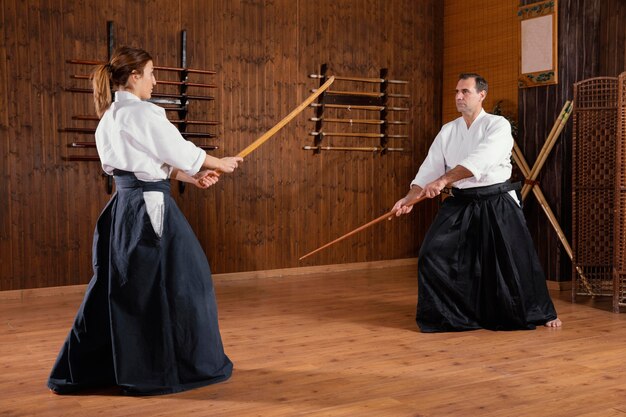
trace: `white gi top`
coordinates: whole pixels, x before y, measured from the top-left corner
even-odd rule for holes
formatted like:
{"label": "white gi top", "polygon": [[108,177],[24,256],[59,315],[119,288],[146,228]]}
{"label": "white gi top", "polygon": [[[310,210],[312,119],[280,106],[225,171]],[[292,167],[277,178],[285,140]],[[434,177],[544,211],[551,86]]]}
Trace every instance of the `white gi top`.
{"label": "white gi top", "polygon": [[464,119],[460,117],[444,125],[434,140],[424,161],[411,185],[417,185],[422,188],[456,166],[461,165],[470,171],[474,176],[454,182],[452,186],[460,189],[487,186],[504,182],[510,178],[512,169],[510,157],[513,146],[510,123],[503,117],[486,113],[483,109],[468,129]]}
{"label": "white gi top", "polygon": [[169,178],[172,169],[177,168],[190,175],[196,174],[201,168],[206,156],[206,152],[183,138],[177,128],[167,119],[164,109],[150,102],[142,101],[132,93],[118,90],[115,94],[115,100],[104,114],[100,121],[95,134],[97,148],[104,172],[111,175],[115,169],[133,172],[138,179],[144,181],[156,181]]}

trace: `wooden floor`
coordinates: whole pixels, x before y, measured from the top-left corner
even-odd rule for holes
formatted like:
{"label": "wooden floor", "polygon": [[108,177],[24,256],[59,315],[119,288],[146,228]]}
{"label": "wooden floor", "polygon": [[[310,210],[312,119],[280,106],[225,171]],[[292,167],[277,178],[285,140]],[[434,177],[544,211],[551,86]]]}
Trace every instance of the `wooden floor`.
{"label": "wooden floor", "polygon": [[0,416],[238,416],[551,416],[626,417],[626,314],[614,314],[602,308],[570,303],[567,295],[554,294],[556,307],[565,324],[562,329],[508,332],[477,331],[461,333],[419,334],[414,323],[416,292],[415,266],[400,266],[391,268],[279,278],[236,280],[216,279],[221,328],[226,350],[235,364],[234,376],[227,382],[178,394],[158,397],[123,397],[114,390],[74,396],[58,396],[50,393],[44,384],[82,297],[78,294],[32,297],[21,300],[0,300],[0,371]]}

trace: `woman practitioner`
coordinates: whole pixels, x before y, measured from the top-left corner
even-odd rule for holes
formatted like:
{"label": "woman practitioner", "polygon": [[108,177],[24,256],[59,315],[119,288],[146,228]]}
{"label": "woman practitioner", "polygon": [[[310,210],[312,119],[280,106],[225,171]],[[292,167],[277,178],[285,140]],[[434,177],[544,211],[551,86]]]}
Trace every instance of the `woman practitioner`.
{"label": "woman practitioner", "polygon": [[[116,191],[97,221],[93,244],[93,275],[70,332],[59,354],[48,381],[49,388],[56,393],[63,394],[94,387],[119,386],[125,395],[154,395],[178,392],[226,380],[232,373],[232,363],[224,352],[219,331],[216,303],[208,261],[193,231],[171,196],[169,177],[206,188],[218,180],[217,170],[223,173],[232,173],[243,159],[238,157],[214,158],[184,139],[166,117],[164,109],[146,101],[156,83],[151,56],[143,50],[123,46],[115,52],[109,63],[97,67],[93,75],[94,102],[100,120],[96,133],[96,143],[103,170],[115,178]],[[111,102],[111,87],[115,92],[115,101]]]}

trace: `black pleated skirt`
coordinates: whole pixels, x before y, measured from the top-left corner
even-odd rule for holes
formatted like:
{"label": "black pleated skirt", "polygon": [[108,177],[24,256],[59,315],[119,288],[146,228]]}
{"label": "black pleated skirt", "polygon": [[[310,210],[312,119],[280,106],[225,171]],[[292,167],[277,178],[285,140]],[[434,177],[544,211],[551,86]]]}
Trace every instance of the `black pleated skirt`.
{"label": "black pleated skirt", "polygon": [[[204,252],[189,224],[171,196],[169,181],[152,183],[139,181],[132,173],[116,172],[115,179],[117,190],[99,217],[94,235],[93,248],[93,275],[70,332],[59,354],[48,381],[48,386],[57,393],[71,393],[85,388],[119,386],[123,393],[131,395],[154,395],[178,392],[226,380],[232,373],[232,363],[224,352],[218,325],[217,308],[209,265]],[[143,196],[143,191],[159,191],[164,193],[163,231],[160,236],[155,232],[148,216]]]}
{"label": "black pleated skirt", "polygon": [[444,200],[425,238],[419,254],[418,269],[418,302],[416,320],[422,332],[464,331],[482,328],[496,330],[532,329],[557,317],[535,249],[521,208],[508,192],[517,187],[507,182],[491,186],[460,190],[452,189],[452,196]]}

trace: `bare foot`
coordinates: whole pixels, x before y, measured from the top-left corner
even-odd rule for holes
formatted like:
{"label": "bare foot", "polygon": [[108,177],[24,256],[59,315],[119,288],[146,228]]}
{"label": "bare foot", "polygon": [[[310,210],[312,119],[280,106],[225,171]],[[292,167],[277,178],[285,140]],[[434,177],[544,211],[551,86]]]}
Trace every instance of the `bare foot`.
{"label": "bare foot", "polygon": [[561,327],[562,325],[561,319],[557,318],[553,320],[551,320],[549,321],[544,324],[545,327],[553,327],[551,328]]}

